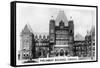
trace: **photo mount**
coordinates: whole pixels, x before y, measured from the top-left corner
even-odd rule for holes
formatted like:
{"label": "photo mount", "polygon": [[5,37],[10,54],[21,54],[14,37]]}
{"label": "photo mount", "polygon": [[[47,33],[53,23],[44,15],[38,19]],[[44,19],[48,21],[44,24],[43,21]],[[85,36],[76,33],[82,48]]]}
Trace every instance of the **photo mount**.
{"label": "photo mount", "polygon": [[[11,54],[11,60],[9,61],[11,61],[10,65],[14,67],[27,66],[33,66],[46,65],[60,64],[64,64],[75,63],[80,63],[93,62],[97,62],[98,60],[98,6],[84,5],[80,5],[70,4],[66,4],[52,3],[46,3],[38,2],[34,2],[20,1],[13,1],[13,3],[12,1],[10,5],[11,7],[11,41],[10,39],[11,45],[11,52],[10,50]],[[71,62],[66,62],[58,63],[54,63],[40,64],[36,64],[22,65],[16,65],[16,5],[17,3],[21,3],[34,4],[39,4],[52,5],[66,6],[70,6],[83,7],[87,7],[96,8],[96,60],[94,61],[85,61]]]}

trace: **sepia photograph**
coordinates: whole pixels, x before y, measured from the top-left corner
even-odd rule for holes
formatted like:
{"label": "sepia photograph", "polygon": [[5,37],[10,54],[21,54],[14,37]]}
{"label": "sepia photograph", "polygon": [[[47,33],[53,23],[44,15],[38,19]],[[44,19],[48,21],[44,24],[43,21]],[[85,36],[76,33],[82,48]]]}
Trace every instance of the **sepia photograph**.
{"label": "sepia photograph", "polygon": [[97,28],[96,13],[97,15],[96,7],[92,6],[91,7],[78,5],[64,5],[52,4],[34,3],[16,3],[16,52],[16,65],[31,65],[46,64],[67,63],[80,62],[97,61],[97,33],[96,35]]}

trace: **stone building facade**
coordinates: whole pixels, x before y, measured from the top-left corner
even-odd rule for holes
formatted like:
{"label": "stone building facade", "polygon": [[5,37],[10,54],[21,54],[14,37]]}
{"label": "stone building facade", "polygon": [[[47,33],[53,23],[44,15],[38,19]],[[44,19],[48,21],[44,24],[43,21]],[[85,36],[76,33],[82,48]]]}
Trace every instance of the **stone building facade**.
{"label": "stone building facade", "polygon": [[49,56],[49,47],[50,49],[49,44],[49,36],[44,36],[46,35],[40,36],[42,35],[37,36],[37,34],[34,39],[35,39],[35,47],[36,53],[35,54],[36,58],[45,58]]}
{"label": "stone building facade", "polygon": [[44,58],[49,56],[49,47],[50,49],[49,44],[49,36],[42,35],[44,36],[38,35],[38,36],[34,34],[31,28],[31,27],[26,24],[23,30],[22,31],[20,37],[21,35],[21,39],[20,42],[21,40],[21,45],[20,49],[21,49],[19,52],[19,58],[22,59],[31,59],[29,60],[36,58]]}
{"label": "stone building facade", "polygon": [[[85,40],[82,41],[82,40],[75,41],[74,38],[74,23],[72,19],[68,20],[64,12],[65,11],[60,11],[56,18],[57,19],[51,19],[49,23],[49,35],[38,35],[34,33],[33,32],[31,28],[27,24],[22,31],[20,36],[21,38],[21,49],[19,55],[20,55],[20,59],[27,59],[42,58],[50,57],[65,56],[69,57],[71,56],[86,57],[95,56],[95,32],[94,30],[90,32],[92,34],[85,36]],[[92,48],[92,52],[91,54],[91,50]]]}
{"label": "stone building facade", "polygon": [[90,59],[94,59],[96,54],[95,52],[96,52],[95,39],[95,27],[93,25],[90,31],[89,30],[86,36],[85,37],[88,48],[88,56],[92,58]]}
{"label": "stone building facade", "polygon": [[74,56],[83,57],[87,57],[88,49],[87,51],[88,47],[85,40],[81,41],[74,41],[73,52],[74,52]]}
{"label": "stone building facade", "polygon": [[66,16],[65,15],[64,11],[60,11],[56,19],[55,20],[53,19],[50,20],[49,30],[50,40],[50,47],[51,45],[53,49],[52,49],[56,54],[56,56],[66,56],[64,55],[68,56],[72,55],[72,49],[74,38],[74,25],[73,20],[70,20],[68,21]]}
{"label": "stone building facade", "polygon": [[29,27],[28,25],[25,25],[24,29],[22,31],[20,37],[21,35],[21,41],[20,39],[21,43],[21,47],[19,48],[21,48],[20,55],[20,59],[30,59],[34,58],[35,54],[35,46],[34,41],[35,43],[34,36],[34,35],[32,31]]}

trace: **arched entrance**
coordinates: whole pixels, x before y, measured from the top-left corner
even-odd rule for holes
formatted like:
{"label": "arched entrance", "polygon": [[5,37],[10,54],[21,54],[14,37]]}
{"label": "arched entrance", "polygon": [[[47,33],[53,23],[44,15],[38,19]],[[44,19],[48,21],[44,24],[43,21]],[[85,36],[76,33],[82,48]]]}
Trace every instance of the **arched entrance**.
{"label": "arched entrance", "polygon": [[59,53],[56,49],[55,55],[58,56],[59,54]]}
{"label": "arched entrance", "polygon": [[62,48],[60,51],[60,56],[64,56],[64,50]]}

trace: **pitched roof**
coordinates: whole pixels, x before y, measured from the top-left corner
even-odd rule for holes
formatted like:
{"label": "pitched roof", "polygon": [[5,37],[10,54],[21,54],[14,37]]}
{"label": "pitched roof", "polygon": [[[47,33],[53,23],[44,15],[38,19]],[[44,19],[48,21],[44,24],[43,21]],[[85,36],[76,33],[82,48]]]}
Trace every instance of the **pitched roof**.
{"label": "pitched roof", "polygon": [[82,41],[86,39],[80,34],[76,34],[74,38],[75,41]]}
{"label": "pitched roof", "polygon": [[24,28],[21,33],[21,34],[26,33],[33,33],[33,32],[29,24],[26,24]]}
{"label": "pitched roof", "polygon": [[56,19],[56,25],[59,26],[59,22],[62,21],[65,23],[65,26],[68,26],[68,21],[66,16],[64,12],[65,11],[59,11],[59,13]]}

